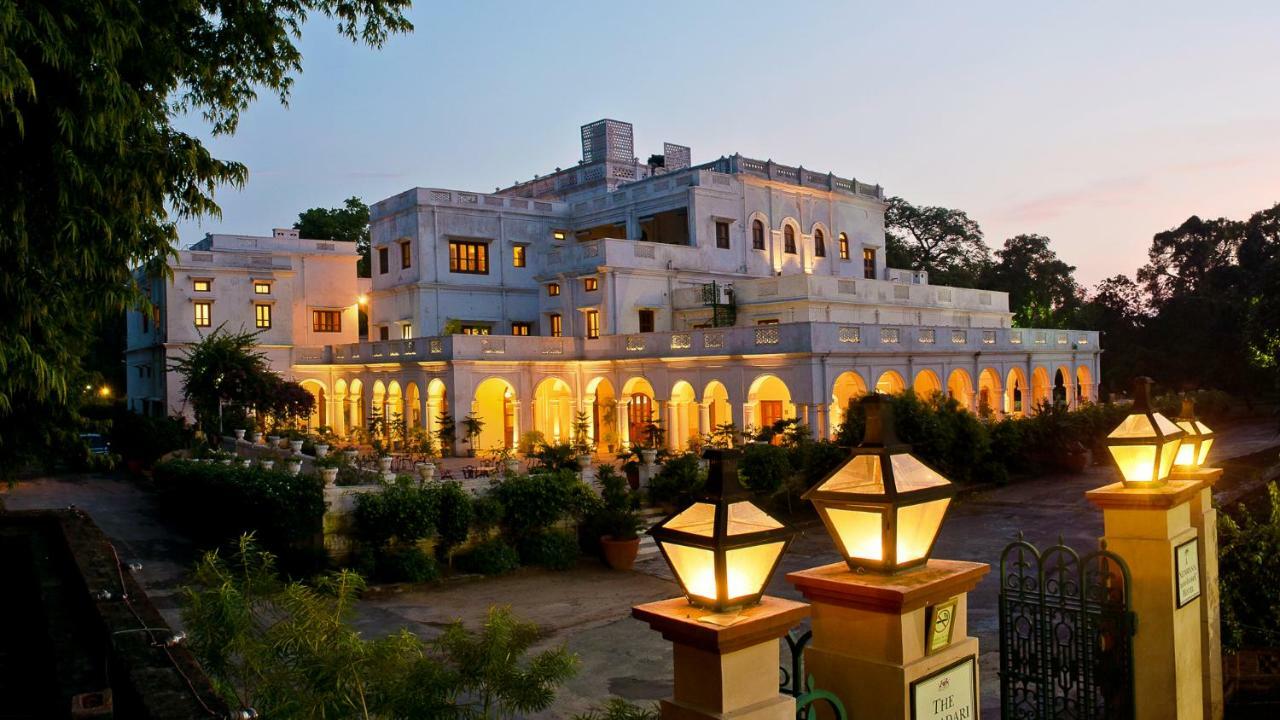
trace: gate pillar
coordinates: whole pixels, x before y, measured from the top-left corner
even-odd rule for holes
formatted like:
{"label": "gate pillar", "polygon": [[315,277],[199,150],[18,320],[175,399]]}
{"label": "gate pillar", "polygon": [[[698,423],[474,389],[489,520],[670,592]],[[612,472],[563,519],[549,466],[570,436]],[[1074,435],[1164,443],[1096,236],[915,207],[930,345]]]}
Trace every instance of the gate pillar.
{"label": "gate pillar", "polygon": [[1201,645],[1201,606],[1198,551],[1190,543],[1197,543],[1198,532],[1191,522],[1191,501],[1201,492],[1201,483],[1192,481],[1171,481],[1163,487],[1135,489],[1116,483],[1086,492],[1086,498],[1103,511],[1105,539],[1109,550],[1124,559],[1132,575],[1131,605],[1138,621],[1133,641],[1135,720],[1187,720],[1204,717]]}
{"label": "gate pillar", "polygon": [[[813,677],[814,686],[835,694],[858,720],[909,720],[913,717],[978,718],[978,641],[967,632],[967,595],[990,569],[987,564],[933,559],[924,566],[892,575],[853,573],[844,561],[786,575],[811,604],[812,640],[804,652],[806,672]],[[930,703],[912,713],[913,688],[921,680],[916,700]],[[827,708],[819,708],[818,717],[828,719]],[[945,637],[932,642],[937,627]],[[943,703],[943,710],[932,704]]]}
{"label": "gate pillar", "polygon": [[1171,480],[1196,482],[1201,486],[1190,501],[1191,524],[1198,532],[1200,540],[1198,544],[1201,588],[1200,611],[1204,717],[1208,720],[1222,720],[1224,712],[1224,703],[1220,619],[1220,598],[1218,576],[1217,512],[1212,503],[1212,489],[1223,473],[1221,468],[1202,468],[1191,471],[1180,471],[1176,469],[1170,475]]}
{"label": "gate pillar", "polygon": [[760,604],[743,609],[735,616],[694,607],[683,597],[639,605],[632,608],[632,616],[646,622],[673,644],[674,684],[672,697],[661,701],[661,720],[795,720],[796,699],[779,691],[779,664],[780,638],[809,614],[809,605],[765,595]]}

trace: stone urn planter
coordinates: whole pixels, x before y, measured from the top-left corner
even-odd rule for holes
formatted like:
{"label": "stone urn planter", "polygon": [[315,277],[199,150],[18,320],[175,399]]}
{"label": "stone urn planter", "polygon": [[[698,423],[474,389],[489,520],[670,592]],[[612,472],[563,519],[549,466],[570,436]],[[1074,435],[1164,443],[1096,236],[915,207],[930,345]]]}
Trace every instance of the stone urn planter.
{"label": "stone urn planter", "polygon": [[226,466],[230,466],[232,463],[232,459],[230,458],[224,458],[220,461],[222,465]]}
{"label": "stone urn planter", "polygon": [[384,484],[390,484],[394,483],[396,477],[394,473],[389,470],[384,470],[381,475],[381,479]]}
{"label": "stone urn planter", "polygon": [[237,442],[243,442],[245,437],[246,431],[245,429],[236,429],[233,431]]}
{"label": "stone urn planter", "polygon": [[504,464],[507,475],[513,476],[518,474],[519,470],[519,459],[511,458],[504,461]]}
{"label": "stone urn planter", "polygon": [[390,472],[393,458],[389,456],[383,456],[378,459],[380,469],[384,475]]}
{"label": "stone urn planter", "polygon": [[296,476],[301,472],[302,464],[302,460],[297,460],[291,459],[285,464],[290,475]]}
{"label": "stone urn planter", "polygon": [[266,459],[259,462],[263,470],[271,470],[274,468],[275,460]]}
{"label": "stone urn planter", "polygon": [[645,465],[653,465],[656,459],[657,449],[646,448],[640,450],[640,455],[642,460]]}
{"label": "stone urn planter", "polygon": [[326,457],[330,448],[329,444],[316,444],[315,447],[315,458],[318,459]]}
{"label": "stone urn planter", "polygon": [[638,537],[627,540],[614,540],[611,535],[601,536],[600,541],[605,560],[609,567],[616,570],[628,570],[632,568],[636,560],[640,541]]}
{"label": "stone urn planter", "polygon": [[589,454],[583,453],[585,454],[578,455],[576,459],[578,465],[580,469],[585,469],[591,466],[592,460],[592,456]]}
{"label": "stone urn planter", "polygon": [[344,450],[343,453],[346,459],[347,463],[351,464],[355,462],[358,456],[358,450],[352,449]]}
{"label": "stone urn planter", "polygon": [[251,467],[252,463],[252,459],[248,458],[245,458],[240,461],[242,467],[247,468]]}
{"label": "stone urn planter", "polygon": [[280,441],[280,437],[275,435],[267,435],[266,440],[269,447],[275,448],[279,447]]}
{"label": "stone urn planter", "polygon": [[339,469],[337,468],[330,467],[328,468],[321,468],[320,473],[326,486],[334,486],[335,484]]}
{"label": "stone urn planter", "polygon": [[292,453],[296,455],[301,454],[302,447],[305,441],[299,440],[292,440],[288,442]]}
{"label": "stone urn planter", "polygon": [[423,462],[416,465],[421,480],[425,483],[429,483],[434,480],[436,473],[436,465],[431,462]]}
{"label": "stone urn planter", "polygon": [[263,443],[263,433],[255,431],[252,435],[252,440],[253,444],[257,445]]}

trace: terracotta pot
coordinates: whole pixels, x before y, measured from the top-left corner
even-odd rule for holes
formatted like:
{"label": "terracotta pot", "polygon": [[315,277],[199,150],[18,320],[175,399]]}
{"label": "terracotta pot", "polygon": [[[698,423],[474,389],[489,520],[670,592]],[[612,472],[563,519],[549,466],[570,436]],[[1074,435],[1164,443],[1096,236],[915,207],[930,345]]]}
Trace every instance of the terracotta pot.
{"label": "terracotta pot", "polygon": [[630,570],[634,564],[637,556],[640,541],[638,537],[628,540],[613,540],[611,536],[601,536],[600,541],[606,563],[614,570]]}

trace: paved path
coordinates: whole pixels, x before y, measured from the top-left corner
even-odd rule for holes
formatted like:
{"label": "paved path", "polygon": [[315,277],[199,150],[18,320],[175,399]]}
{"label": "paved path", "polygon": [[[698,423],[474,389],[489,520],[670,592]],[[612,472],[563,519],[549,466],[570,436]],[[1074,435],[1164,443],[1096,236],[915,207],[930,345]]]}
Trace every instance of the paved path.
{"label": "paved path", "polygon": [[[537,623],[548,633],[543,647],[562,642],[581,657],[580,673],[563,690],[550,717],[568,717],[614,694],[645,703],[671,694],[671,652],[669,643],[629,616],[630,605],[678,594],[662,561],[655,556],[639,563],[636,572],[609,572],[590,560],[563,574],[528,569],[500,578],[454,583],[428,590],[380,593],[361,602],[357,624],[367,634],[389,633],[405,626],[428,638],[453,619],[477,623],[492,604],[510,604],[518,615]],[[1101,532],[1101,514],[1084,501],[1083,491],[1114,480],[1108,468],[1091,468],[1083,475],[1045,477],[968,496],[950,513],[935,550],[935,556],[996,564],[1001,550],[1020,529],[1033,544],[1050,545],[1061,534],[1064,541],[1082,551],[1094,547]],[[74,504],[90,513],[116,544],[123,558],[144,562],[140,579],[171,624],[178,622],[174,592],[195,554],[179,529],[162,522],[150,497],[130,482],[103,475],[75,475],[25,481],[12,488],[0,487],[0,498],[11,509],[58,507]],[[992,714],[998,705],[996,579],[990,574],[971,596],[970,626],[982,645],[982,701],[985,713]],[[785,573],[839,560],[833,546],[820,526],[806,528],[783,560],[769,593],[794,598],[795,592],[783,579]],[[1211,462],[1252,453],[1280,443],[1272,422],[1238,425],[1225,431],[1211,454]]]}

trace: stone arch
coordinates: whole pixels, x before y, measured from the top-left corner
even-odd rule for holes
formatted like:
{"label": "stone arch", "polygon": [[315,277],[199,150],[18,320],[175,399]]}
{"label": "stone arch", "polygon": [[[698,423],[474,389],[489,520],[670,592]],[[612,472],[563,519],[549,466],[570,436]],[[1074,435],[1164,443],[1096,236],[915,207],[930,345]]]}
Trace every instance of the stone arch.
{"label": "stone arch", "polygon": [[895,370],[886,370],[878,377],[875,387],[875,392],[883,394],[896,395],[905,392],[906,386],[906,382],[902,375]]}
{"label": "stone arch", "polygon": [[799,249],[801,230],[799,223],[795,219],[788,216],[783,218],[780,227],[783,237],[783,254],[799,254]]}
{"label": "stone arch", "polygon": [[961,368],[956,368],[949,374],[947,382],[947,393],[949,397],[955,400],[966,410],[974,409],[974,395],[973,384],[969,373]]}
{"label": "stone arch", "polygon": [[589,435],[590,442],[600,450],[615,452],[621,448],[621,442],[617,420],[618,411],[617,396],[612,383],[603,375],[588,381],[583,402],[587,405],[590,418]]}
{"label": "stone arch", "polygon": [[[515,406],[515,388],[507,379],[495,376],[491,376],[477,384],[469,413],[483,421],[483,426],[474,441],[473,449],[478,452],[498,448],[514,449],[517,430]],[[462,441],[466,440],[464,427],[459,427],[457,440]]]}
{"label": "stone arch", "polygon": [[706,425],[705,432],[709,434],[715,432],[716,427],[734,422],[731,403],[726,385],[718,380],[712,380],[706,384],[702,393],[701,403],[706,409]]}
{"label": "stone arch", "polygon": [[1076,392],[1077,404],[1096,402],[1096,397],[1093,384],[1092,371],[1087,365],[1079,365],[1076,371]]}
{"label": "stone arch", "polygon": [[423,427],[424,423],[420,390],[415,382],[410,381],[405,385],[404,400],[404,404],[405,408],[404,413],[406,426],[410,428]]}
{"label": "stone arch", "polygon": [[921,399],[929,399],[937,394],[941,394],[943,390],[942,384],[938,375],[935,371],[926,368],[921,370],[917,373],[912,385],[912,389],[915,395]]}
{"label": "stone arch", "polygon": [[299,384],[312,395],[314,402],[313,409],[306,422],[308,428],[317,429],[328,425],[328,410],[326,404],[327,396],[324,383],[314,379],[301,380]]}
{"label": "stone arch", "polygon": [[644,377],[636,376],[627,380],[623,386],[622,399],[626,403],[627,415],[624,430],[627,436],[622,440],[629,445],[644,444],[649,421],[658,421],[661,417],[655,393],[652,384]]}
{"label": "stone arch", "polygon": [[790,391],[785,382],[775,375],[763,374],[753,380],[747,395],[747,411],[744,415],[744,424],[757,430],[765,429],[780,420],[795,418],[795,410]]}
{"label": "stone arch", "polygon": [[386,433],[391,439],[393,443],[398,443],[403,440],[405,433],[405,409],[402,389],[398,381],[392,380],[387,387],[386,400],[384,404],[383,414],[386,422]]}
{"label": "stone arch", "polygon": [[450,414],[447,385],[439,378],[434,378],[428,382],[427,388],[426,411],[426,426],[429,432],[438,435],[441,427],[441,416]]}
{"label": "stone arch", "polygon": [[830,405],[830,437],[835,438],[845,420],[851,402],[867,394],[867,384],[861,375],[855,371],[846,371],[838,375],[833,384]]}
{"label": "stone arch", "polygon": [[1052,399],[1052,382],[1048,370],[1042,366],[1038,366],[1033,369],[1031,381],[1031,391],[1032,403],[1030,412],[1037,412],[1041,405],[1050,403]]}
{"label": "stone arch", "polygon": [[[767,215],[759,211],[753,211],[747,219],[747,239],[746,237],[747,246],[755,250],[767,250],[770,242],[770,221]],[[755,243],[755,239],[756,223],[759,223],[761,244],[758,248]]]}
{"label": "stone arch", "polygon": [[365,405],[362,379],[355,378],[350,381],[348,388],[349,420],[346,431],[349,436],[356,430],[364,428],[366,423],[365,410]]}
{"label": "stone arch", "polygon": [[831,232],[823,222],[819,221],[813,223],[810,229],[810,234],[813,239],[814,256],[818,258],[817,251],[819,240],[823,243],[823,255],[820,257],[829,257],[832,252],[832,248],[833,240]]}
{"label": "stone arch", "polygon": [[978,384],[978,397],[976,405],[979,414],[984,416],[992,414],[1005,412],[1004,394],[999,373],[993,368],[988,367],[980,372]]}
{"label": "stone arch", "polygon": [[674,450],[683,450],[688,448],[690,439],[698,435],[700,411],[695,391],[691,383],[685,380],[680,380],[673,384],[670,395],[667,431],[670,446]]}
{"label": "stone arch", "polygon": [[1061,365],[1054,371],[1051,391],[1053,403],[1069,407],[1073,406],[1075,402],[1073,384],[1073,375],[1069,366]]}
{"label": "stone arch", "polygon": [[331,400],[332,406],[335,411],[334,416],[331,420],[331,426],[334,433],[340,436],[348,432],[350,425],[350,410],[348,400],[348,387],[345,379],[340,378],[335,381]]}
{"label": "stone arch", "polygon": [[1025,373],[1021,367],[1013,367],[1006,376],[1005,413],[1012,415],[1024,415],[1028,413],[1031,406],[1030,391]]}
{"label": "stone arch", "polygon": [[373,418],[378,418],[383,433],[385,433],[385,426],[387,417],[386,402],[386,387],[382,380],[379,379],[374,382],[371,393],[371,404],[369,417],[366,421],[366,430]]}
{"label": "stone arch", "polygon": [[533,429],[542,433],[547,442],[552,443],[568,442],[572,439],[575,417],[571,386],[564,380],[557,377],[548,377],[541,381],[535,389],[533,403]]}

